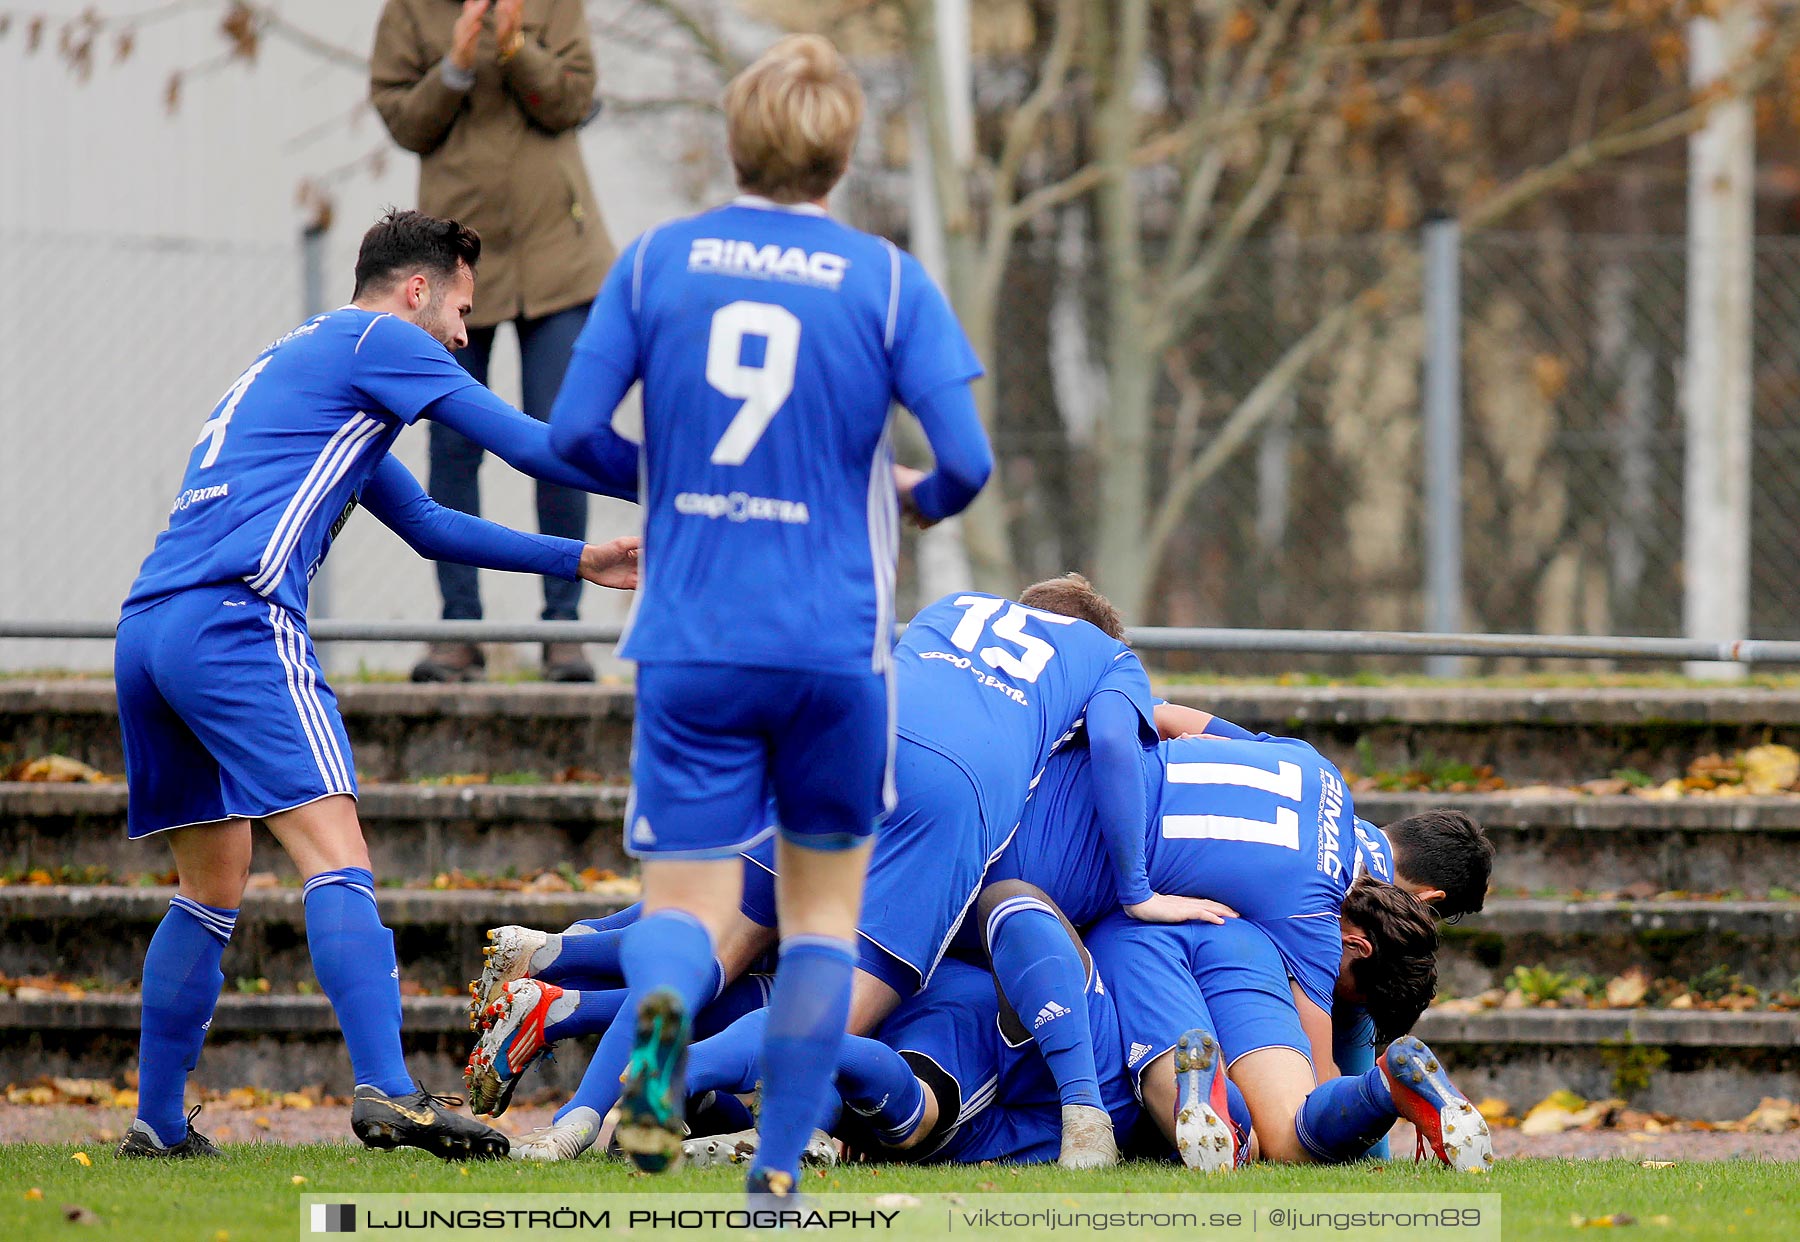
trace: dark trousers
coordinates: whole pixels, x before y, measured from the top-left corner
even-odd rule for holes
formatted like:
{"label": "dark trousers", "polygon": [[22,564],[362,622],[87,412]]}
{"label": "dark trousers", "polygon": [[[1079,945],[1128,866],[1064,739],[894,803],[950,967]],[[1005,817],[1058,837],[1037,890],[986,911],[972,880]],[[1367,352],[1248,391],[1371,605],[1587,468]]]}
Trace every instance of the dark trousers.
{"label": "dark trousers", "polygon": [[[548,421],[576,339],[586,321],[589,305],[583,304],[537,319],[521,318],[515,322],[522,358],[523,412],[541,421]],[[441,505],[470,514],[480,514],[478,472],[485,450],[458,432],[435,422],[429,428],[429,494]],[[536,495],[539,530],[544,534],[586,541],[588,493],[560,485],[538,482]],[[475,567],[439,561],[437,571],[445,620],[471,620],[483,617]],[[545,577],[543,620],[577,620],[582,582]],[[470,329],[468,346],[454,356],[477,381],[486,384],[496,328]]]}

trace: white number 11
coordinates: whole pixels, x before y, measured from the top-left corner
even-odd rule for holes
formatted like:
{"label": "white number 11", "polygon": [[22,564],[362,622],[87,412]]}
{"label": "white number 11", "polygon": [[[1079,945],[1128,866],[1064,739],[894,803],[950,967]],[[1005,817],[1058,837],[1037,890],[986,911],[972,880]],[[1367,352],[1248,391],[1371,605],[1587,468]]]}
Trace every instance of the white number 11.
{"label": "white number 11", "polygon": [[[710,460],[717,465],[742,465],[793,390],[801,331],[800,319],[780,305],[738,300],[719,309],[712,318],[706,365],[707,382],[722,394],[743,402],[714,448]],[[766,342],[761,366],[746,365],[742,360],[742,343],[747,336],[759,336]]]}

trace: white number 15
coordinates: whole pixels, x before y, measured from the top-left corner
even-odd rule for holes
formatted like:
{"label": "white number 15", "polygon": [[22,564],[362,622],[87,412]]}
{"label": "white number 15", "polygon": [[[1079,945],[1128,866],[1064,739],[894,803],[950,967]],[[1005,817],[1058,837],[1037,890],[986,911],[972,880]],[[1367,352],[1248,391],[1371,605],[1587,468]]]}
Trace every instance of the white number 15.
{"label": "white number 15", "polygon": [[[954,602],[954,606],[969,609],[950,636],[953,644],[964,651],[978,654],[990,666],[1028,683],[1035,683],[1055,654],[1055,649],[1049,642],[1024,632],[1026,617],[1034,617],[1046,623],[1058,625],[1073,625],[1073,618],[1032,609],[1000,599],[977,596],[960,596]],[[987,646],[976,652],[976,646],[994,616],[1004,608],[1005,612],[992,625],[993,636],[1018,644],[1022,651],[1016,654],[998,646]]]}

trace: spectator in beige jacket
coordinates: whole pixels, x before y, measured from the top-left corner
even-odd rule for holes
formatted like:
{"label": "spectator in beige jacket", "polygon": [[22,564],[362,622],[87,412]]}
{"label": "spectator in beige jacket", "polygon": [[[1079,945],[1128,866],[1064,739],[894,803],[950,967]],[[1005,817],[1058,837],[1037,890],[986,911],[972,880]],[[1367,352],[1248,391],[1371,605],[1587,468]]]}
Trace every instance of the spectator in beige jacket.
{"label": "spectator in beige jacket", "polygon": [[[371,66],[371,100],[397,143],[420,156],[419,209],[471,225],[484,241],[481,280],[460,363],[485,384],[497,324],[513,321],[521,348],[524,412],[547,421],[576,337],[614,254],[579,152],[578,129],[594,110],[595,66],[581,0],[386,0],[377,31]],[[481,449],[455,431],[432,424],[428,491],[439,504],[477,514]],[[537,493],[539,527],[544,533],[584,540],[588,497],[579,491],[540,482]],[[434,644],[412,674],[419,681],[473,680],[482,676],[484,657],[474,644]],[[437,569],[445,619],[479,619],[482,614],[476,570],[440,562]],[[594,673],[578,644],[548,644],[544,654],[545,675],[553,681],[589,681]],[[545,578],[543,619],[576,619],[580,584]]]}

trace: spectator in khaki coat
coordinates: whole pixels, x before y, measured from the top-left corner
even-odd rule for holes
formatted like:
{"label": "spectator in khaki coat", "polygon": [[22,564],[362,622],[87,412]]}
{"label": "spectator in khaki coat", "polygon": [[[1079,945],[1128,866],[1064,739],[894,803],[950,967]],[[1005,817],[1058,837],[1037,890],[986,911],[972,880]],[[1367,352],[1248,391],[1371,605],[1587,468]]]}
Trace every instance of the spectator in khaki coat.
{"label": "spectator in khaki coat", "polygon": [[[484,246],[468,346],[456,355],[470,373],[485,384],[497,324],[513,321],[521,347],[524,412],[547,421],[576,337],[614,254],[580,155],[577,130],[593,110],[596,72],[581,0],[387,0],[379,21],[371,65],[371,99],[396,143],[420,156],[419,209],[478,230]],[[440,504],[477,514],[480,448],[454,431],[432,424],[428,491]],[[584,540],[588,497],[571,489],[540,482],[537,494],[539,526],[543,533]],[[478,680],[485,662],[477,645],[434,643],[412,675],[422,681]],[[475,569],[439,563],[444,619],[479,619],[482,614]],[[543,655],[550,680],[591,681],[594,673],[578,644],[549,644]],[[576,619],[580,584],[546,578],[544,620]]]}

